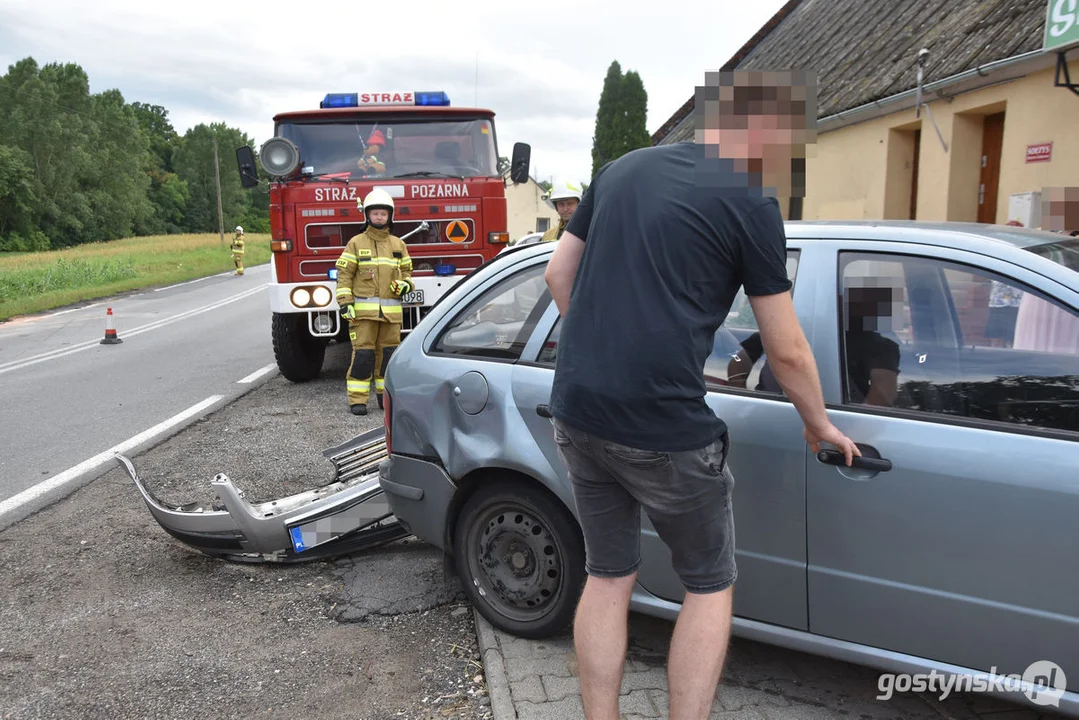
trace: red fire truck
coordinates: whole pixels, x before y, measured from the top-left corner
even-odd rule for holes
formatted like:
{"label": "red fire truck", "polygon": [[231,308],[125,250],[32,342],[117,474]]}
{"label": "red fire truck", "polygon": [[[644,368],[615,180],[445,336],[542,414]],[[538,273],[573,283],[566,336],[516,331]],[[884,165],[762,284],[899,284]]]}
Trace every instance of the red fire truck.
{"label": "red fire truck", "polygon": [[[350,238],[364,230],[363,197],[376,187],[385,190],[395,199],[394,234],[405,240],[412,258],[415,291],[406,295],[402,333],[412,330],[440,297],[467,274],[494,256],[508,244],[505,180],[500,165],[492,110],[452,107],[444,91],[327,94],[317,109],[276,114],[274,136],[261,147],[258,159],[269,178],[272,262],[269,288],[274,354],[283,376],[296,383],[312,379],[320,374],[326,346],[333,339],[348,343],[347,327],[334,297],[337,259]],[[245,146],[236,151],[242,183],[246,189],[259,185],[254,150]],[[514,183],[527,182],[531,147],[524,143],[514,144],[510,175]]]}

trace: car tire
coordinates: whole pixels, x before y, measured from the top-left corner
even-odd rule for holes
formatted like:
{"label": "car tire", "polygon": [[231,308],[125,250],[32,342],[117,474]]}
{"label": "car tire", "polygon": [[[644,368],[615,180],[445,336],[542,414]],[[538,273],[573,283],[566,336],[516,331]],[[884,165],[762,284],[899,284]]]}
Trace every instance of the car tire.
{"label": "car tire", "polygon": [[454,534],[454,557],[466,594],[482,615],[497,628],[519,637],[544,638],[559,634],[571,623],[585,579],[585,558],[583,538],[576,520],[562,503],[538,485],[519,481],[503,481],[486,485],[469,498],[460,511]]}

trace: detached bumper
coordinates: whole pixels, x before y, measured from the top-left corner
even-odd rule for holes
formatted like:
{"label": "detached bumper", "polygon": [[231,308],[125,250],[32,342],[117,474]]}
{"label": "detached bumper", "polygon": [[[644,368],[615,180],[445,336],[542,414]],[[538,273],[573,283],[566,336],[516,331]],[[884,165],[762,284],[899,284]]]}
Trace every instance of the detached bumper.
{"label": "detached bumper", "polygon": [[140,492],[152,516],[165,531],[181,542],[206,554],[234,561],[296,563],[341,555],[406,537],[409,533],[393,516],[379,484],[378,465],[387,457],[383,429],[374,429],[323,453],[335,466],[335,480],[323,487],[255,505],[247,501],[226,475],[218,474],[210,481],[218,497],[209,509],[197,503],[170,506],[156,497],[139,476],[132,462],[122,455],[116,456]]}

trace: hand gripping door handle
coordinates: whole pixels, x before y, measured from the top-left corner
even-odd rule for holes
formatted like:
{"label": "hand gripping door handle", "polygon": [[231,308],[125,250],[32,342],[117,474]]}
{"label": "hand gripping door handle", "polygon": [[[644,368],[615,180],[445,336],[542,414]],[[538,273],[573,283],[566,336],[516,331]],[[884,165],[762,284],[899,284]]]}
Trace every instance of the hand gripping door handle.
{"label": "hand gripping door handle", "polygon": [[[864,456],[856,456],[852,458],[852,468],[872,471],[885,472],[892,469],[892,461],[885,459],[868,457]],[[821,463],[846,467],[846,459],[844,454],[835,450],[820,450],[816,456]]]}
{"label": "hand gripping door handle", "polygon": [[553,418],[553,416],[548,405],[541,404],[536,407],[537,414],[541,417],[548,418],[548,419]]}

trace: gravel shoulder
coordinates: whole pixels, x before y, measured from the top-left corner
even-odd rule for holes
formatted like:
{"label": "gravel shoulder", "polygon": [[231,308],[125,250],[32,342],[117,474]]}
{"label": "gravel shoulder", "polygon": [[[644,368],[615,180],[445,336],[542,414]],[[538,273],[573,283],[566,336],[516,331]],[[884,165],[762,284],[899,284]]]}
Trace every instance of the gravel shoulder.
{"label": "gravel shoulder", "polygon": [[[193,552],[163,532],[149,514],[130,478],[118,467],[70,496],[0,533],[0,609],[0,718],[194,717],[415,718],[487,718],[491,715],[472,617],[455,578],[445,576],[441,554],[413,538],[334,560],[287,567],[228,563]],[[330,346],[322,379],[297,386],[277,377],[134,459],[141,477],[167,502],[211,501],[210,478],[223,471],[255,502],[321,485],[332,479],[332,466],[321,452],[383,422],[376,403],[365,419],[348,414],[343,379],[348,363],[348,347]]]}

